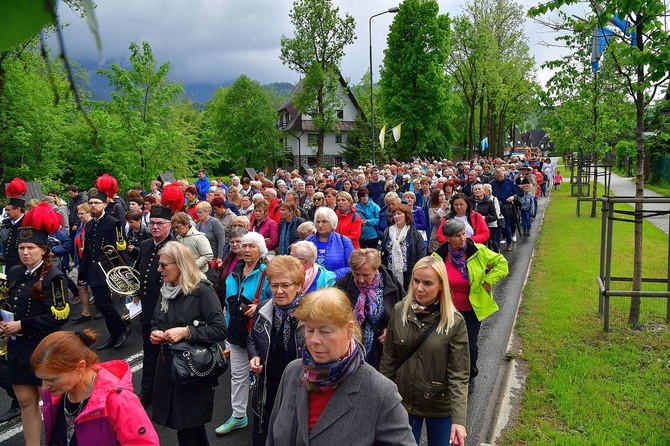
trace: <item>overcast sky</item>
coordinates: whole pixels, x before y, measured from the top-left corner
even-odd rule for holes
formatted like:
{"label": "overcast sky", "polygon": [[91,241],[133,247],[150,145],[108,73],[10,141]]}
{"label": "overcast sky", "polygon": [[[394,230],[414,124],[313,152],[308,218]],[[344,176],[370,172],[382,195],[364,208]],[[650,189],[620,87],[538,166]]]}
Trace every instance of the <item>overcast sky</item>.
{"label": "overcast sky", "polygon": [[[243,73],[263,84],[274,82],[297,82],[300,76],[283,65],[279,59],[281,35],[292,36],[293,28],[289,18],[292,0],[97,0],[96,16],[102,40],[102,64],[128,59],[130,42],[149,41],[159,65],[170,60],[172,67],[169,77],[186,83],[227,84]],[[356,84],[369,68],[368,18],[399,3],[387,0],[333,0],[341,13],[347,12],[355,18],[357,39],[346,51],[341,67],[344,76]],[[66,50],[70,57],[81,60],[98,60],[94,40],[85,21],[75,16],[60,2],[61,22],[71,24],[64,31]],[[540,45],[540,40],[553,41],[553,36],[528,19],[526,29],[531,54],[535,56],[538,81],[545,82],[549,74],[539,70],[540,63],[556,56],[556,49]],[[375,82],[379,80],[378,67],[382,62],[388,30],[394,15],[386,14],[373,19],[372,36]],[[454,16],[462,14],[461,1],[439,0],[440,12]],[[522,0],[518,2],[526,7],[533,5],[538,1]]]}

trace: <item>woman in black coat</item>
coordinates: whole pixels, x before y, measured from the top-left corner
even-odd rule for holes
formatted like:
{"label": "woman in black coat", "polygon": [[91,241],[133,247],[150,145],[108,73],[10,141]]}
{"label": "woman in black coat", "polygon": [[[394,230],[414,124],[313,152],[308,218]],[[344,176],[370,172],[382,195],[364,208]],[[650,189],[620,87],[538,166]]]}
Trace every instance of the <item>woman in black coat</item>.
{"label": "woman in black coat", "polygon": [[302,298],[301,291],[305,278],[305,271],[301,261],[294,257],[283,255],[272,259],[265,270],[273,298],[261,302],[253,318],[253,323],[247,343],[247,349],[250,362],[250,370],[259,377],[253,391],[252,406],[254,414],[253,446],[262,446],[266,444],[268,425],[283,372],[291,361],[302,357],[305,342],[304,331],[298,329],[298,321],[292,316]]}
{"label": "woman in black coat", "polygon": [[[8,382],[12,385],[21,408],[24,441],[27,446],[39,446],[42,423],[39,404],[41,380],[36,377],[30,366],[31,355],[40,342],[48,335],[66,323],[69,315],[69,306],[66,301],[67,283],[65,275],[51,264],[51,253],[48,247],[49,234],[57,232],[59,226],[58,215],[45,203],[41,203],[22,218],[24,227],[18,228],[18,252],[22,265],[16,265],[9,270],[7,276],[10,309],[4,308],[14,314],[13,320],[0,322],[0,330],[8,338],[7,359]],[[14,207],[23,207],[17,198],[12,198],[10,202]]]}
{"label": "woman in black coat", "polygon": [[161,304],[157,305],[152,322],[151,342],[161,346],[155,374],[152,421],[176,430],[179,445],[209,445],[204,425],[212,420],[214,389],[218,384],[218,379],[206,380],[179,387],[173,384],[171,376],[172,355],[169,345],[185,340],[200,343],[216,343],[224,340],[226,333],[225,322],[220,303],[211,284],[199,270],[189,248],[178,242],[169,242],[159,252],[160,256],[158,266],[164,283],[161,289]]}
{"label": "woman in black coat", "polygon": [[349,259],[351,270],[334,285],[345,292],[354,310],[354,314],[361,328],[362,334],[362,343],[365,348],[365,361],[377,370],[379,367],[388,323],[393,306],[404,298],[405,292],[403,287],[389,269],[382,265],[380,253],[377,249],[368,248],[354,250]]}
{"label": "woman in black coat", "polygon": [[382,264],[389,268],[394,276],[398,279],[404,288],[408,288],[413,267],[416,262],[427,254],[425,243],[422,236],[414,226],[411,207],[406,205],[399,205],[393,213],[394,224],[389,226],[383,233],[381,246],[382,254]]}

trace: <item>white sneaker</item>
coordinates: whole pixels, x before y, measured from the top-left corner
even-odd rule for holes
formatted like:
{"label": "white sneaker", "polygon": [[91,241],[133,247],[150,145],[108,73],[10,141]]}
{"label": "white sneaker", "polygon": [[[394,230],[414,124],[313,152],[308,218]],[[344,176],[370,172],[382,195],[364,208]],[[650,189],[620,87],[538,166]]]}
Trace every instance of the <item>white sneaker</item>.
{"label": "white sneaker", "polygon": [[504,239],[502,239],[499,244],[502,245],[506,244],[506,240]]}
{"label": "white sneaker", "polygon": [[513,235],[512,238],[512,242],[516,242],[517,240],[517,239],[516,235]]}

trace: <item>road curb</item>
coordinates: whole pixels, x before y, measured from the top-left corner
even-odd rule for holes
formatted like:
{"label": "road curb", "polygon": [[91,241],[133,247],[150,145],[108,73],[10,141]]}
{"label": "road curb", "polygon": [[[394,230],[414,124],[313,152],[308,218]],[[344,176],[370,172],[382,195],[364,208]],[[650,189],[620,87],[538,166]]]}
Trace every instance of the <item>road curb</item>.
{"label": "road curb", "polygon": [[[485,442],[480,443],[480,446],[494,446],[503,432],[517,416],[518,410],[513,402],[520,402],[523,396],[527,376],[525,364],[519,358],[522,352],[521,340],[516,334],[516,326],[522,301],[524,296],[523,291],[519,299],[507,344],[505,360],[501,363],[494,387],[493,395],[497,395],[496,402],[486,414],[485,419],[491,420]],[[522,290],[526,287],[534,262],[537,250],[537,237],[523,284]],[[538,238],[551,200],[551,192],[549,192],[537,229]]]}

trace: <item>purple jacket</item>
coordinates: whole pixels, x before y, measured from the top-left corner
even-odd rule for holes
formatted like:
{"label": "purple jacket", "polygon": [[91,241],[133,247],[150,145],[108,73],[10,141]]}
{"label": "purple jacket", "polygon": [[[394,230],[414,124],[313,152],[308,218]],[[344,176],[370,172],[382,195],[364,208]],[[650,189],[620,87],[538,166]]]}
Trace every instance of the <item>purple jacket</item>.
{"label": "purple jacket", "polygon": [[[112,446],[123,445],[148,446],[161,445],[158,436],[139,400],[132,390],[132,373],[127,363],[121,360],[114,360],[94,365],[93,369],[98,372],[96,382],[89,400],[84,409],[75,420],[75,434],[78,445]],[[43,416],[45,428],[45,444],[49,446],[51,437],[63,396],[54,396],[48,391],[43,391]]]}

